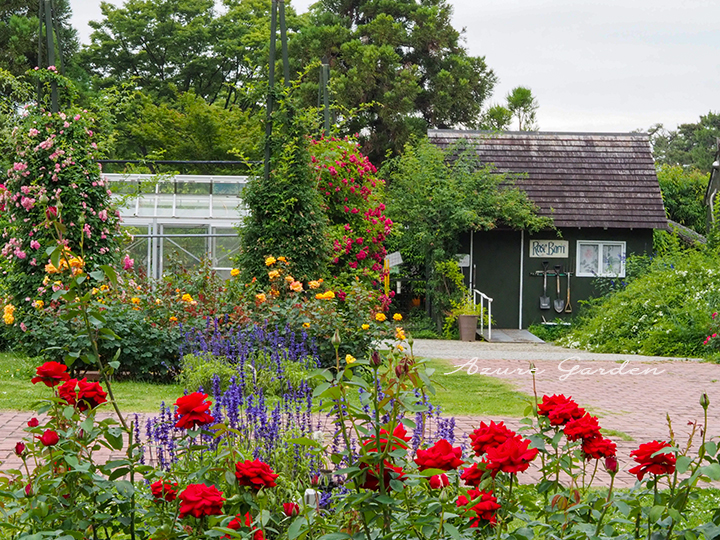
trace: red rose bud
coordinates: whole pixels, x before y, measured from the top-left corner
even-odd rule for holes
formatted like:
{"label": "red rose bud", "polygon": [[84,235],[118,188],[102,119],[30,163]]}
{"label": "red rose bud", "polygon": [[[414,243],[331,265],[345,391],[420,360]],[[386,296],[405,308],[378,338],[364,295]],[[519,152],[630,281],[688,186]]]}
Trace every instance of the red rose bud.
{"label": "red rose bud", "polygon": [[39,425],[39,422],[37,418],[33,417],[27,422],[27,426],[31,428],[36,427]]}
{"label": "red rose bud", "polygon": [[449,486],[449,480],[447,474],[441,474],[439,475],[435,475],[430,478],[429,484],[432,489],[441,489]]}
{"label": "red rose bud", "polygon": [[15,446],[15,452],[17,456],[22,457],[25,452],[26,448],[26,445],[22,442],[18,442]]}
{"label": "red rose bud", "polygon": [[27,484],[25,487],[25,492],[26,496],[30,497],[33,493],[32,486],[31,484]]}
{"label": "red rose bud", "polygon": [[609,456],[605,458],[605,467],[608,472],[612,475],[616,474],[618,471],[618,459],[614,456]]}
{"label": "red rose bud", "polygon": [[320,479],[319,475],[313,475],[311,479],[311,485],[314,486],[318,486],[320,482]]}
{"label": "red rose bud", "polygon": [[47,447],[56,445],[59,441],[59,437],[57,433],[53,430],[46,430],[43,434],[39,439],[42,444]]}
{"label": "red rose bud", "polygon": [[381,365],[382,364],[382,360],[378,351],[373,351],[371,358],[370,364],[375,367],[377,367]]}
{"label": "red rose bud", "polygon": [[58,214],[57,208],[54,206],[48,206],[45,211],[47,219],[51,220],[57,217],[57,212]]}
{"label": "red rose bud", "polygon": [[283,503],[283,511],[286,516],[290,517],[299,515],[300,511],[299,504],[292,502]]}
{"label": "red rose bud", "polygon": [[700,404],[703,409],[706,410],[708,409],[710,403],[708,395],[705,393],[703,393],[700,399]]}

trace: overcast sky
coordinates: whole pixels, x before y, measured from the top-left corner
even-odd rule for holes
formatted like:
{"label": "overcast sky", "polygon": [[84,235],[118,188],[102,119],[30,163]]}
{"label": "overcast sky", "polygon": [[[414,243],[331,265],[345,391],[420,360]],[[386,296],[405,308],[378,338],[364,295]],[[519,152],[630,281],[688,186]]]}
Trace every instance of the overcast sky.
{"label": "overcast sky", "polygon": [[[503,102],[508,91],[519,85],[530,87],[539,102],[538,123],[542,131],[596,131],[621,132],[647,128],[658,122],[672,129],[679,123],[696,122],[703,113],[720,111],[720,0],[448,0],[454,7],[454,26],[464,28],[467,47],[471,55],[483,55],[500,80],[491,102]],[[73,22],[83,42],[88,42],[90,30],[86,22],[100,19],[99,0],[70,0],[74,12]],[[300,12],[306,11],[312,0],[293,0],[292,5]]]}

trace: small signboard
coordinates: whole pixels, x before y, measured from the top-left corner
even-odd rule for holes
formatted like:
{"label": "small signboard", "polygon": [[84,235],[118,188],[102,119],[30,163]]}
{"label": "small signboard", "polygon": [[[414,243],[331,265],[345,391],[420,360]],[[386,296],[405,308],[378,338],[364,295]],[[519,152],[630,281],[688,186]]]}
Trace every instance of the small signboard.
{"label": "small signboard", "polygon": [[462,268],[469,268],[470,266],[470,255],[468,254],[457,254],[456,257],[458,261],[459,266]]}
{"label": "small signboard", "polygon": [[569,258],[569,242],[562,240],[531,240],[529,247],[529,258]]}
{"label": "small signboard", "polygon": [[388,265],[390,268],[398,266],[402,264],[403,262],[400,252],[396,251],[387,255],[386,258]]}

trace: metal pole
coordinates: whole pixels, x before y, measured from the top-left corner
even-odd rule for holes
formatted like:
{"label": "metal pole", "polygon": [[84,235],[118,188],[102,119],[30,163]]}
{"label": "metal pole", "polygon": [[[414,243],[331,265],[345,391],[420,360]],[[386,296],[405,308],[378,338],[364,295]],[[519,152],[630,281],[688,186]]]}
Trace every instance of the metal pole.
{"label": "metal pole", "polygon": [[279,0],[279,19],[281,39],[282,56],[283,62],[284,85],[289,88],[290,82],[290,78],[289,59],[288,50],[287,29],[285,17],[285,0]]}
{"label": "metal pole", "polygon": [[271,7],[270,51],[269,52],[269,87],[267,101],[265,138],[265,153],[264,174],[265,180],[269,180],[270,172],[271,145],[272,129],[272,114],[274,107],[274,88],[276,49],[277,15],[277,0],[272,0]]}
{"label": "metal pole", "polygon": [[60,25],[56,18],[57,10],[55,0],[51,0],[51,4],[53,11],[53,27],[55,35],[58,51],[60,70],[59,69],[60,74],[65,75],[64,62],[64,58],[61,38],[60,33]]}
{"label": "metal pole", "polygon": [[[44,0],[45,22],[45,27],[47,42],[47,49],[48,66],[55,66],[55,48],[53,38],[53,29],[51,0]],[[51,109],[53,113],[58,113],[58,95],[57,84],[54,80],[51,84]]]}
{"label": "metal pole", "polygon": [[323,78],[323,96],[324,118],[324,126],[325,136],[329,138],[330,132],[330,118],[329,97],[329,93],[328,89],[330,73],[329,64],[326,56],[324,57],[322,66]]}
{"label": "metal pole", "polygon": [[[42,32],[44,16],[43,11],[44,6],[44,2],[42,1],[38,2],[39,7],[38,12],[38,19],[39,23],[38,32],[38,53],[37,66],[39,67],[43,65],[42,56]],[[39,104],[42,96],[42,87],[39,78],[36,86],[37,100]]]}

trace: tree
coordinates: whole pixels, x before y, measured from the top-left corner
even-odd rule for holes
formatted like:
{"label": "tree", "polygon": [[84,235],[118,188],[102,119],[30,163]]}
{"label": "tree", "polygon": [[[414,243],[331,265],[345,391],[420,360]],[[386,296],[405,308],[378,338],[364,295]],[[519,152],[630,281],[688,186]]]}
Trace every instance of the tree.
{"label": "tree", "polygon": [[696,168],[702,172],[709,173],[713,162],[716,158],[717,150],[717,140],[720,136],[720,113],[710,112],[706,115],[701,116],[699,122],[678,125],[677,130],[666,130],[662,124],[656,124],[649,129],[654,157],[657,164],[676,165]]}
{"label": "tree", "polygon": [[[483,57],[470,57],[462,43],[462,34],[451,26],[452,7],[444,0],[323,0],[313,6],[298,33],[291,41],[292,57],[303,67],[327,58],[330,65],[332,97],[337,106],[359,111],[348,123],[348,131],[360,133],[365,151],[373,162],[380,163],[389,149],[397,154],[412,135],[422,136],[428,127],[447,128],[459,125],[477,126],[483,104],[492,91],[496,78]],[[317,104],[318,84],[310,81],[303,85],[305,104]],[[363,103],[369,105],[358,110]]]}
{"label": "tree", "polygon": [[506,97],[509,111],[518,121],[518,131],[534,131],[538,129],[536,122],[536,112],[538,108],[537,101],[529,88],[520,86],[513,89]]}
{"label": "tree", "polygon": [[[191,92],[212,104],[219,100],[225,109],[237,104],[245,108],[257,105],[258,99],[251,99],[249,103],[242,101],[252,94],[253,86],[267,78],[267,64],[270,27],[270,0],[224,0],[225,13],[217,14],[213,0],[127,0],[123,7],[116,7],[104,1],[101,5],[103,20],[92,23],[91,44],[82,51],[81,57],[88,70],[96,76],[99,85],[108,86],[132,80],[134,84],[153,96],[172,101],[177,94]],[[291,28],[295,25],[296,18],[293,10],[288,8],[287,19]]]}
{"label": "tree", "polygon": [[669,219],[686,226],[701,234],[706,234],[706,219],[707,212],[704,202],[704,197],[708,182],[708,175],[694,168],[684,168],[679,165],[668,165],[662,164],[658,167],[657,174],[666,211]]}

